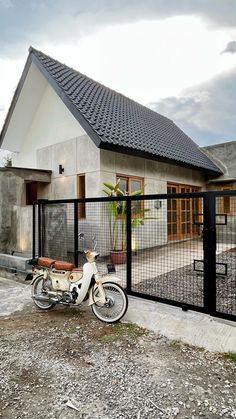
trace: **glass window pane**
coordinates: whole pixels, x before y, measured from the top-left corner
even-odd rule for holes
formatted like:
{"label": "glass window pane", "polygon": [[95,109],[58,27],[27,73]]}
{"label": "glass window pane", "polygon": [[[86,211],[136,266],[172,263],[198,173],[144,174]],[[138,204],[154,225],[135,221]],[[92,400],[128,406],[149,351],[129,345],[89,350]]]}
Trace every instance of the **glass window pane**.
{"label": "glass window pane", "polygon": [[131,178],[131,191],[130,191],[131,193],[142,189],[141,180],[132,180]]}
{"label": "glass window pane", "polygon": [[127,193],[125,192],[128,192],[128,179],[122,178],[120,180],[120,188],[123,192]]}

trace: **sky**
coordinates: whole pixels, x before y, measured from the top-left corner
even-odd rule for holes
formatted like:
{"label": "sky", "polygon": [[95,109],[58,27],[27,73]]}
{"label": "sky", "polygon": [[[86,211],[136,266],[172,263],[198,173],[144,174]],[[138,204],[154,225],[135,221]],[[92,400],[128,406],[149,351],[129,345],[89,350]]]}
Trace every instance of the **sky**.
{"label": "sky", "polygon": [[[6,116],[10,103],[24,66],[30,45],[102,83],[107,86],[170,118],[200,146],[236,140],[236,0],[63,0],[0,0],[0,130]],[[0,151],[0,166],[6,153]]]}

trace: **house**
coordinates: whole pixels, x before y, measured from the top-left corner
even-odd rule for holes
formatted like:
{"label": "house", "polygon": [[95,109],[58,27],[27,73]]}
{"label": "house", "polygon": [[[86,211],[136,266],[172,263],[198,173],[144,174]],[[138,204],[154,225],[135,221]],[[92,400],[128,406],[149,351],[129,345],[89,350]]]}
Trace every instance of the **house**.
{"label": "house", "polygon": [[[8,177],[15,177],[19,171],[30,171],[30,177],[24,177],[24,191],[20,192],[21,198],[14,205],[26,208],[37,198],[56,199],[94,197],[101,196],[103,181],[115,182],[120,177],[122,188],[131,191],[145,186],[145,194],[205,191],[208,182],[222,175],[222,169],[181,130],[169,119],[108,88],[37,50],[30,47],[27,61],[15,93],[0,136],[0,147],[14,152],[13,169],[8,168]],[[177,209],[170,205],[166,211],[166,218],[162,221],[166,226],[165,241],[191,237],[192,233],[191,219],[193,208],[189,208],[190,218],[181,229],[181,208]],[[77,217],[85,223],[89,221],[89,215],[82,206]],[[38,173],[45,174],[43,183]]]}

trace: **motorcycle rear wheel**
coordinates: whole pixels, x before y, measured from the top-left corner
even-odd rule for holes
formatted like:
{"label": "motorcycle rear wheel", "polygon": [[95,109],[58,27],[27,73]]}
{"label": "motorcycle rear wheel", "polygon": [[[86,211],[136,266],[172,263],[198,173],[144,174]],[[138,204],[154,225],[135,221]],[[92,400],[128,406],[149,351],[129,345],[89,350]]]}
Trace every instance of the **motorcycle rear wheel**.
{"label": "motorcycle rear wheel", "polygon": [[[43,290],[43,284],[44,280],[42,275],[41,275],[39,276],[38,276],[32,286],[32,295],[39,296],[45,296],[46,298],[47,294],[46,291]],[[56,304],[55,303],[33,299],[34,302],[37,307],[43,310],[49,310],[53,308]]]}
{"label": "motorcycle rear wheel", "polygon": [[[92,305],[93,312],[98,319],[104,322],[109,323],[114,323],[119,321],[125,314],[127,310],[128,306],[128,298],[126,293],[123,288],[119,285],[113,282],[104,282],[103,286],[106,296],[107,303],[103,304],[97,302]],[[99,289],[95,287],[93,294],[94,298],[99,296]]]}

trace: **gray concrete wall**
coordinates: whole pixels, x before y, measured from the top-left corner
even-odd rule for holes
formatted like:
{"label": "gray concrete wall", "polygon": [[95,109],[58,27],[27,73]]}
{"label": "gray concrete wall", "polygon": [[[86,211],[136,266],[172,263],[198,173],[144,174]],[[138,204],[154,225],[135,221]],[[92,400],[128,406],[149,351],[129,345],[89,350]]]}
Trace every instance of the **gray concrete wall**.
{"label": "gray concrete wall", "polygon": [[[54,144],[37,150],[37,168],[44,167],[52,170],[52,181],[48,189],[44,191],[45,195],[51,199],[62,199],[77,198],[77,174],[86,174],[86,197],[95,197],[100,196],[100,151],[94,144],[90,138],[85,134],[78,137],[69,139],[60,143]],[[58,167],[61,163],[65,171],[60,175],[58,172]]]}
{"label": "gray concrete wall", "polygon": [[36,181],[44,183],[46,182],[50,182],[50,172],[36,171],[17,168],[1,168],[0,171],[0,233],[0,252],[8,254],[15,252],[31,255],[32,247],[32,206],[25,206],[25,181]]}
{"label": "gray concrete wall", "polygon": [[[104,181],[108,182],[115,183],[117,174],[121,174],[131,176],[136,176],[144,178],[145,194],[167,194],[167,182],[187,184],[194,186],[199,186],[205,191],[205,176],[199,171],[159,162],[112,152],[105,150],[101,150],[101,163],[100,186]],[[145,201],[145,208],[150,210],[146,215],[157,219],[152,220],[146,220],[144,226],[138,226],[133,232],[133,236],[137,249],[148,248],[161,245],[167,243],[167,204],[166,200],[162,200],[162,205],[160,209],[156,209],[156,200]],[[101,219],[103,225],[107,216],[104,212]]]}
{"label": "gray concrete wall", "polygon": [[216,164],[218,164],[220,168],[221,167],[224,172],[225,175],[232,178],[236,178],[236,141],[231,141],[233,142],[228,142],[214,145],[205,147],[201,149],[210,157],[210,158],[215,160]]}
{"label": "gray concrete wall", "polygon": [[[207,190],[222,190],[225,184],[229,184],[232,185],[232,189],[236,190],[236,182],[232,179],[236,179],[236,141],[231,141],[233,142],[228,142],[214,145],[203,148],[203,151],[210,157],[214,159],[219,166],[223,170],[224,174],[214,181],[216,182],[212,182],[207,185]],[[232,210],[231,214],[227,216],[227,226],[217,226],[217,237],[218,243],[223,241],[228,242],[236,243],[236,197],[231,197],[231,204]],[[219,204],[221,198],[217,198],[216,204],[218,208],[217,207],[217,212],[221,211],[220,210],[220,202]],[[217,221],[224,222],[223,218],[218,217]]]}

